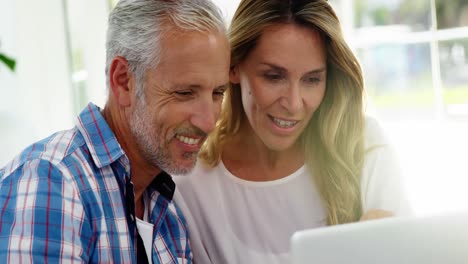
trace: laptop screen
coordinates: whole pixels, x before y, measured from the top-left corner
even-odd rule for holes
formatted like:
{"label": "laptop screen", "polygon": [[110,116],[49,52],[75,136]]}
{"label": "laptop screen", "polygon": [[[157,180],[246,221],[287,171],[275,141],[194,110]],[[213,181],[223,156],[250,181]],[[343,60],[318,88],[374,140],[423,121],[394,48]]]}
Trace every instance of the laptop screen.
{"label": "laptop screen", "polygon": [[353,263],[366,264],[414,264],[418,263],[431,264],[468,264],[468,213],[461,213],[421,217],[390,218],[321,228],[296,232],[291,239],[291,254],[292,264],[308,264],[312,263],[329,264]]}

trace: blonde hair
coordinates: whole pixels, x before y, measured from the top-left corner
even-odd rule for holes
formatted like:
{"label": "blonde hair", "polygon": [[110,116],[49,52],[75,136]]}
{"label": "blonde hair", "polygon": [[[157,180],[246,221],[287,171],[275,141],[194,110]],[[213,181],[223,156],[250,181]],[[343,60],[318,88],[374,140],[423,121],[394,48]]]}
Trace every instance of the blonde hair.
{"label": "blonde hair", "polygon": [[[312,174],[327,210],[327,224],[331,225],[357,221],[362,214],[360,183],[364,153],[364,142],[363,81],[361,69],[356,58],[344,40],[338,18],[329,4],[324,0],[307,1],[261,0],[242,0],[233,18],[229,33],[231,48],[231,67],[243,61],[255,46],[264,29],[270,25],[282,23],[292,23],[318,31],[324,39],[327,52],[327,87],[322,103],[316,111],[300,139],[305,152],[305,162]],[[207,141],[200,155],[201,159],[212,167],[220,162],[224,142],[237,133],[242,122],[248,122],[242,104],[239,86],[232,83],[225,99],[221,116],[216,128]]]}

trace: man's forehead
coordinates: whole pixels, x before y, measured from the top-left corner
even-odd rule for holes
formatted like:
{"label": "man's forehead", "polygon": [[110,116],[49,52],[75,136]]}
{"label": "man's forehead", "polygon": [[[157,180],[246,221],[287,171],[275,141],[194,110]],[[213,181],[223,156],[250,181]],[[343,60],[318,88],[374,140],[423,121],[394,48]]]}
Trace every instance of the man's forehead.
{"label": "man's forehead", "polygon": [[203,54],[209,52],[214,48],[219,48],[222,46],[226,52],[230,53],[229,43],[227,37],[223,33],[216,31],[183,31],[181,32],[173,32],[165,36],[161,40],[160,59],[160,63],[170,63],[175,59],[179,60],[187,57],[198,56],[202,58]]}

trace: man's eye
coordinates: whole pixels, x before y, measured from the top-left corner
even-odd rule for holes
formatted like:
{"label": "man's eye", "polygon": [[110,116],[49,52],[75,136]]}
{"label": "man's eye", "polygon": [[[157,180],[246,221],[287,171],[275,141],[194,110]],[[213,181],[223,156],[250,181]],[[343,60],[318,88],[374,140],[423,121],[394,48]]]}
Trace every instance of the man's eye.
{"label": "man's eye", "polygon": [[182,91],[176,91],[175,93],[180,96],[190,96],[194,93],[190,90],[184,90]]}
{"label": "man's eye", "polygon": [[213,97],[218,98],[223,98],[226,90],[224,89],[221,89],[213,91]]}
{"label": "man's eye", "polygon": [[224,88],[223,90],[217,90],[212,93],[215,95],[219,95],[223,96],[225,92]]}

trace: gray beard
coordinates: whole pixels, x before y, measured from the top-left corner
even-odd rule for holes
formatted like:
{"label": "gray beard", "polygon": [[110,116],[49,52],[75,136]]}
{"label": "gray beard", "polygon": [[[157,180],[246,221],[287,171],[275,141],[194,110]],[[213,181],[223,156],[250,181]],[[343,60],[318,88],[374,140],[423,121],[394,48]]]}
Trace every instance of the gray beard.
{"label": "gray beard", "polygon": [[[146,160],[153,165],[170,174],[187,174],[194,167],[195,163],[190,167],[181,167],[177,165],[169,150],[169,142],[164,139],[161,140],[161,129],[159,128],[152,127],[153,121],[152,117],[145,108],[145,102],[144,98],[139,98],[136,103],[135,111],[131,114],[129,122],[131,132],[141,153]],[[183,158],[192,158],[198,154],[196,153],[184,153]],[[174,135],[168,140],[171,140],[176,135]]]}

